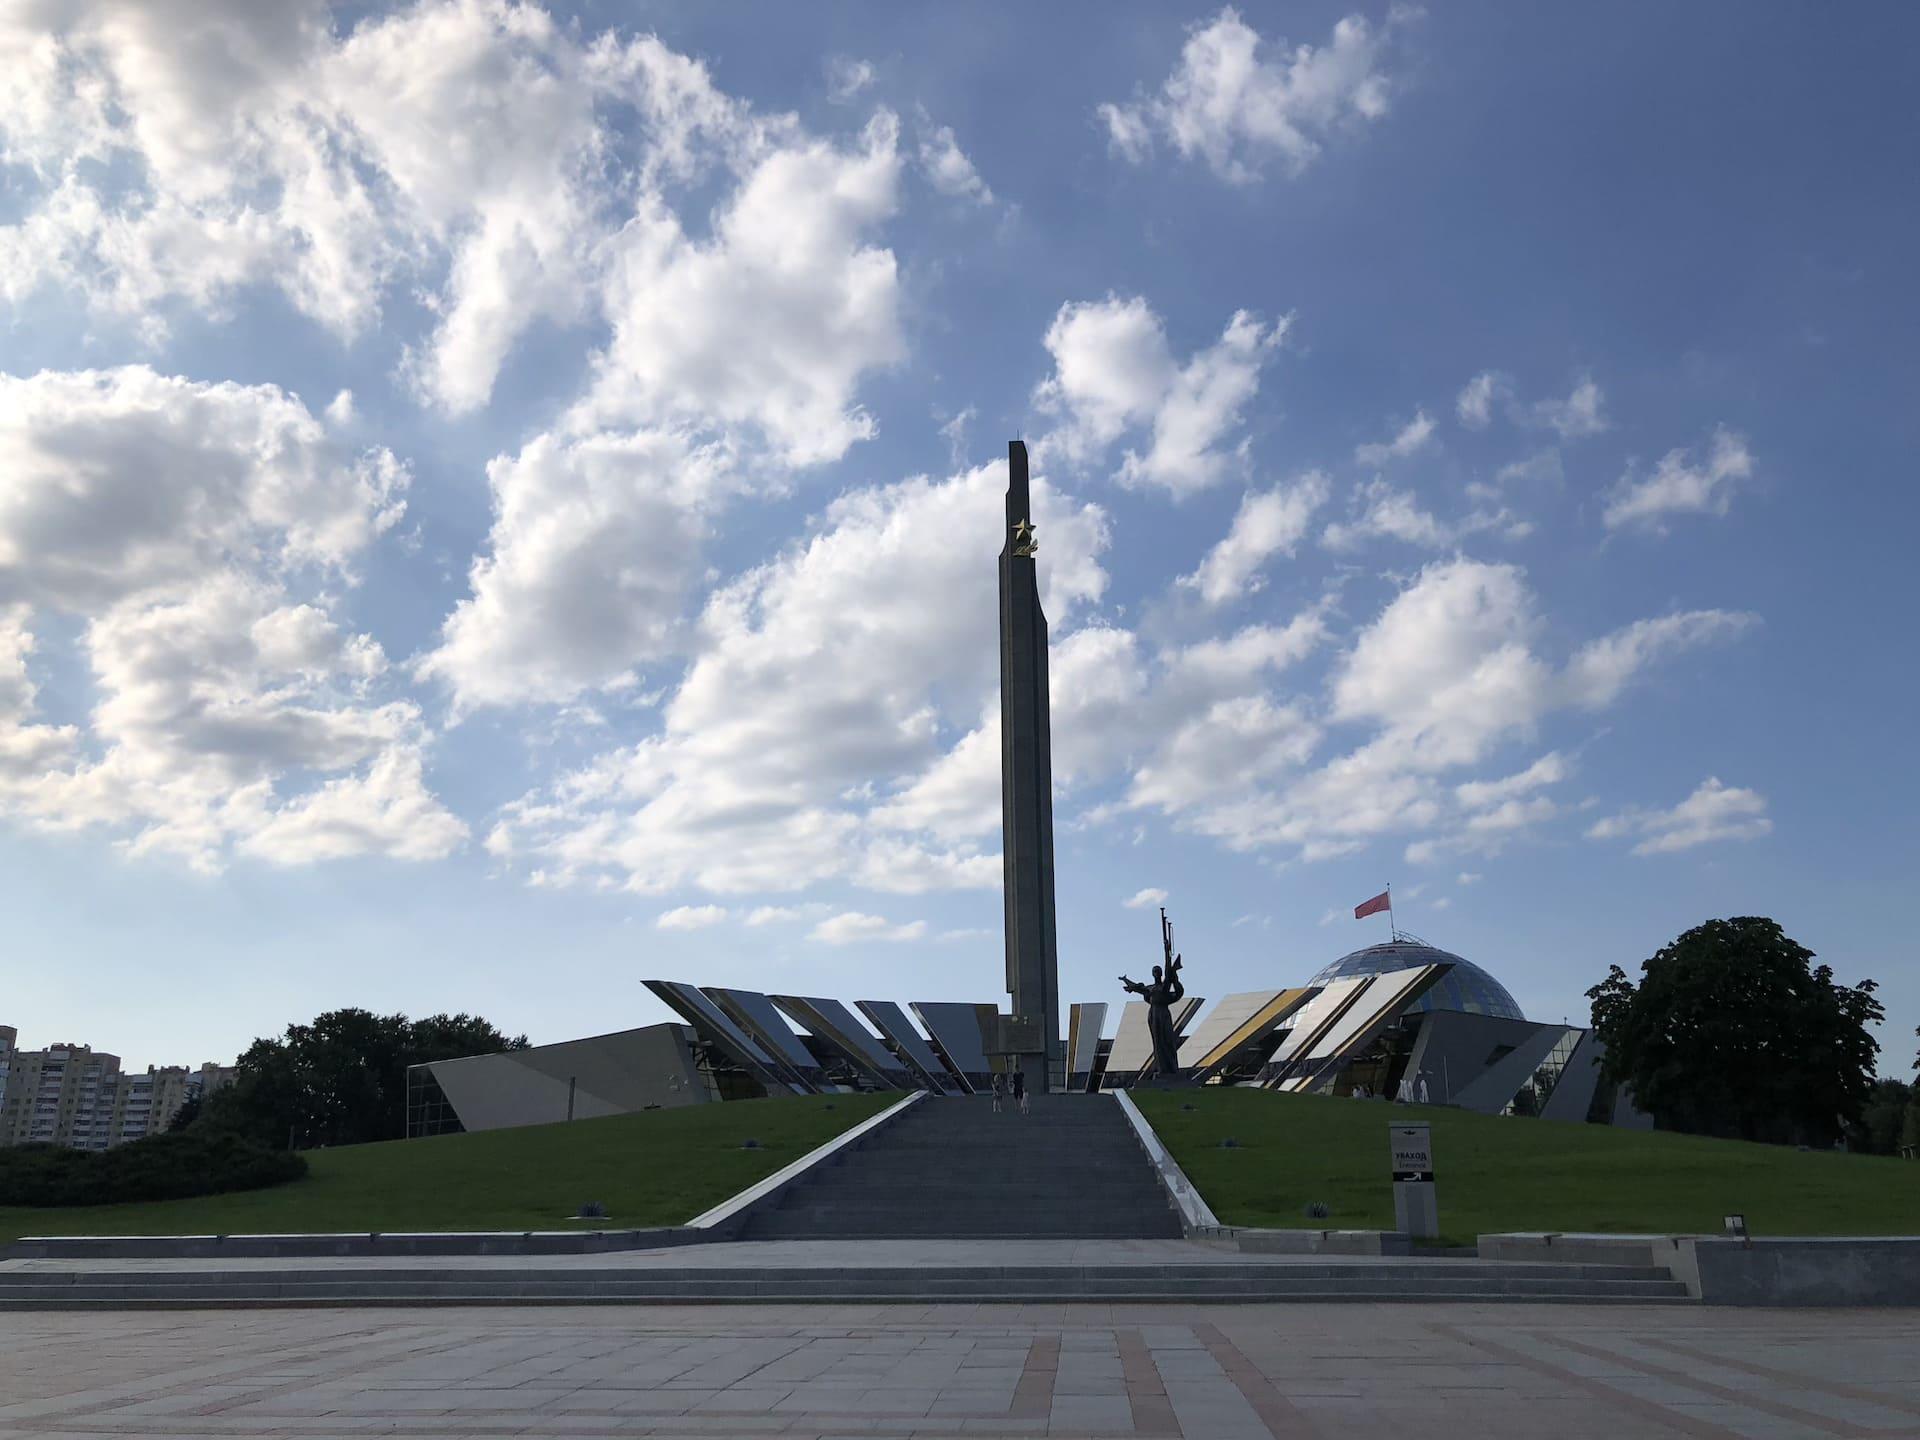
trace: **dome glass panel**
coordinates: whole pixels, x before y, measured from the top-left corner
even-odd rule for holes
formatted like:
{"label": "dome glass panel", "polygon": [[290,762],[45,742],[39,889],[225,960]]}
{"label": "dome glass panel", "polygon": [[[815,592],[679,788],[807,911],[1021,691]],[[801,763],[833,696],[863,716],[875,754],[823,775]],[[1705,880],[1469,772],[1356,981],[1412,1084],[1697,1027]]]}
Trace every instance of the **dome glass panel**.
{"label": "dome glass panel", "polygon": [[1406,1010],[1410,1012],[1439,1010],[1460,1011],[1516,1019],[1525,1018],[1511,994],[1485,970],[1457,955],[1412,941],[1397,941],[1357,950],[1327,965],[1306,983],[1320,987],[1336,979],[1382,973],[1429,964],[1448,963],[1453,968]]}

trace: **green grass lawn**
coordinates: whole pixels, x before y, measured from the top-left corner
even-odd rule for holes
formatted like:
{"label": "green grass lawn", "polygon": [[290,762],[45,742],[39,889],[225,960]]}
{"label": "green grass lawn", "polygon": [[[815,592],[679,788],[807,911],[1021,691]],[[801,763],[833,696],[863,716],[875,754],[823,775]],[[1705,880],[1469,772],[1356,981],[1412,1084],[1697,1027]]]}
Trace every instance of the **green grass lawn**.
{"label": "green grass lawn", "polygon": [[[1459,1110],[1210,1087],[1195,1091],[1133,1092],[1141,1109],[1224,1224],[1284,1228],[1392,1228],[1388,1130],[1391,1123],[1424,1122],[1431,1125],[1442,1231],[1449,1242],[1465,1243],[1481,1232],[1531,1231],[1719,1233],[1727,1213],[1743,1213],[1755,1235],[1920,1234],[1920,1163],[1573,1123],[1484,1116]],[[1304,1207],[1317,1199],[1330,1207],[1327,1220],[1307,1220]],[[1220,1148],[1230,1135],[1242,1148]]]}
{"label": "green grass lawn", "polygon": [[[902,1097],[884,1094],[801,1097],[702,1105],[566,1123],[305,1152],[311,1172],[302,1180],[263,1190],[191,1199],[91,1207],[0,1207],[0,1243],[29,1234],[225,1234],[311,1232],[629,1228],[683,1223]],[[586,1201],[602,1201],[610,1214],[604,1222],[567,1219]],[[758,1139],[763,1149],[741,1149],[746,1138]]]}

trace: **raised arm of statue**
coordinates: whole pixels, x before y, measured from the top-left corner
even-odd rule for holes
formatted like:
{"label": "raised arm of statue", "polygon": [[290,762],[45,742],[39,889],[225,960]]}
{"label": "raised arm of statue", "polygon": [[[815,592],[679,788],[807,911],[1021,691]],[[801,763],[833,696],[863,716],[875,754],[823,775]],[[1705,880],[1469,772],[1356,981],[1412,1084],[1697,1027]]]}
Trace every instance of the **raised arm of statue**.
{"label": "raised arm of statue", "polygon": [[1124,989],[1128,992],[1139,994],[1144,996],[1147,992],[1148,987],[1140,982],[1136,982],[1123,975],[1118,977]]}

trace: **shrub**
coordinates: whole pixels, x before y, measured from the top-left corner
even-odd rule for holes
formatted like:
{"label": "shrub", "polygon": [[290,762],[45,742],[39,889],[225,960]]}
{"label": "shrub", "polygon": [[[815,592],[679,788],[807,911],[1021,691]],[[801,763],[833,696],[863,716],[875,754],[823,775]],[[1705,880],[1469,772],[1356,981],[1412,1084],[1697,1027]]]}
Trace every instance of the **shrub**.
{"label": "shrub", "polygon": [[51,1207],[172,1199],[262,1188],[300,1178],[307,1173],[306,1161],[294,1153],[270,1150],[228,1133],[162,1133],[103,1151],[82,1151],[42,1143],[0,1149],[0,1204]]}

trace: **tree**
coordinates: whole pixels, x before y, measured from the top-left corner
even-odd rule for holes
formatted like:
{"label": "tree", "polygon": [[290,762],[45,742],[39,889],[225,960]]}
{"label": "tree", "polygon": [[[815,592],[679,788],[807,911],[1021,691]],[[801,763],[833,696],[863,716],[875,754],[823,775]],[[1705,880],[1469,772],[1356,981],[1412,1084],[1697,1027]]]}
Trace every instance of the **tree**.
{"label": "tree", "polygon": [[1630,1087],[1635,1101],[1661,1128],[1779,1143],[1830,1145],[1847,1127],[1859,1124],[1871,1087],[1878,1044],[1866,1028],[1884,1018],[1871,979],[1852,987],[1834,984],[1830,966],[1809,967],[1814,955],[1763,916],[1709,921],[1687,932],[1644,962],[1638,987],[1616,964],[1602,983],[1589,990],[1595,1034],[1605,1046],[1605,1077]]}
{"label": "tree", "polygon": [[350,1008],[323,1013],[307,1025],[290,1024],[280,1039],[257,1039],[238,1060],[234,1082],[205,1101],[196,1127],[237,1132],[263,1143],[301,1148],[402,1138],[405,1132],[406,1070],[412,1064],[529,1047],[525,1035],[509,1039],[479,1016],[438,1014],[415,1022],[400,1014],[378,1016],[364,1009]]}
{"label": "tree", "polygon": [[[1916,1055],[1915,1063],[1916,1077],[1909,1104],[1897,1144],[1899,1152],[1920,1151],[1920,1055]],[[1920,1027],[1916,1027],[1916,1036],[1920,1036]]]}
{"label": "tree", "polygon": [[1858,1126],[1849,1130],[1848,1139],[1851,1147],[1866,1153],[1888,1155],[1898,1153],[1903,1127],[1914,1099],[1914,1088],[1901,1080],[1879,1079],[1873,1083]]}
{"label": "tree", "polygon": [[198,1118],[201,1112],[203,1103],[201,1095],[197,1092],[189,1095],[174,1114],[167,1127],[167,1133],[177,1133],[187,1130]]}

